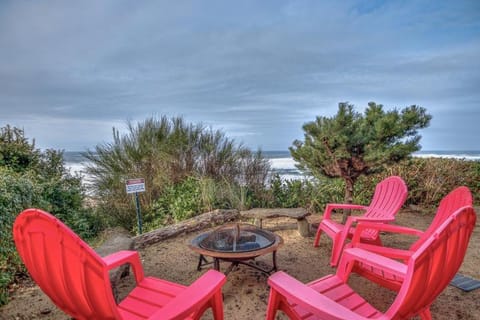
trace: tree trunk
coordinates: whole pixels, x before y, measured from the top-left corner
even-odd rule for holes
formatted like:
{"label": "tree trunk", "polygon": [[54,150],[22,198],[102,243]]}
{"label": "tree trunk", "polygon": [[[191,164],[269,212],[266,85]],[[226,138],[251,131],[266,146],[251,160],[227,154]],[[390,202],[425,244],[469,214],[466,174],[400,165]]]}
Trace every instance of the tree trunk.
{"label": "tree trunk", "polygon": [[[345,203],[350,204],[354,203],[353,202],[354,181],[352,178],[348,177],[344,177],[345,185],[345,194],[344,199]],[[346,208],[343,212],[342,222],[344,225],[347,219],[351,214],[351,210]]]}

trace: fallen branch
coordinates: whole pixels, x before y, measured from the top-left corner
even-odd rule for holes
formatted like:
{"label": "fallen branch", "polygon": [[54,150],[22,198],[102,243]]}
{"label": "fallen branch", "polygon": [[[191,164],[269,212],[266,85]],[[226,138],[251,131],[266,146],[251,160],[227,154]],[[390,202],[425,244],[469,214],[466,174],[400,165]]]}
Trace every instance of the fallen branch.
{"label": "fallen branch", "polygon": [[240,215],[239,211],[234,209],[232,210],[226,210],[218,209],[211,212],[208,212],[173,225],[171,225],[142,234],[133,238],[136,249],[145,247],[146,246],[181,234],[188,233],[219,225],[238,219]]}

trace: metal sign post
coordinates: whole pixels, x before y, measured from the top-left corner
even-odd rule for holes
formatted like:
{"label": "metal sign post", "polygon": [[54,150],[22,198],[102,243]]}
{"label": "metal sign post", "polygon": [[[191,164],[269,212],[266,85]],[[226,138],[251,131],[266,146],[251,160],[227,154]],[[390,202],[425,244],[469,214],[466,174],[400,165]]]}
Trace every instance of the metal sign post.
{"label": "metal sign post", "polygon": [[136,204],[137,218],[139,234],[142,234],[142,218],[140,210],[140,206],[139,201],[138,192],[135,192]]}
{"label": "metal sign post", "polygon": [[143,178],[139,178],[137,179],[128,179],[126,182],[126,190],[127,194],[134,193],[135,193],[137,219],[139,234],[142,234],[142,219],[138,194],[140,192],[144,192],[145,190],[145,182]]}

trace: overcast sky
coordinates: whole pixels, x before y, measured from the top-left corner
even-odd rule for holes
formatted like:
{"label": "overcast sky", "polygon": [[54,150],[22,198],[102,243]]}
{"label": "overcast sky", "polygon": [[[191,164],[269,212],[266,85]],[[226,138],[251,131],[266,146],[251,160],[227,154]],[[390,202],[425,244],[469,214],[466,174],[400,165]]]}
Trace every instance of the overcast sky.
{"label": "overcast sky", "polygon": [[386,109],[401,108],[415,104],[426,108],[433,117],[430,127],[421,131],[423,150],[480,150],[480,1],[376,1],[281,1],[206,1],[97,1],[0,1],[0,125],[10,124],[24,128],[28,138],[35,138],[37,147],[84,151],[98,144],[112,141],[112,126],[124,130],[127,120],[140,121],[152,116],[184,116],[186,120],[223,130],[227,136],[254,149],[287,150],[294,140],[303,138],[302,125],[318,116],[333,116],[340,102],[349,101],[362,113],[370,100],[383,104]]}

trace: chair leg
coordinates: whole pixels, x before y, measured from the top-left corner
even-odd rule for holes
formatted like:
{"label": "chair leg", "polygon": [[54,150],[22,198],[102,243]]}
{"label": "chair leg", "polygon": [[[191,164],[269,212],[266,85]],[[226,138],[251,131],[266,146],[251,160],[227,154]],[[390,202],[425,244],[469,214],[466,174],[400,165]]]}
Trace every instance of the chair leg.
{"label": "chair leg", "polygon": [[330,263],[331,266],[334,267],[338,264],[339,259],[342,252],[343,246],[342,232],[335,234],[335,236],[333,239],[332,247],[332,251]]}
{"label": "chair leg", "polygon": [[319,226],[317,229],[316,235],[314,241],[314,247],[318,247],[319,245],[319,243],[322,231],[321,226],[321,222]]}
{"label": "chair leg", "polygon": [[430,307],[428,307],[428,308],[424,310],[424,311],[420,313],[420,316],[422,320],[431,320],[432,318],[430,310]]}
{"label": "chair leg", "polygon": [[221,290],[218,290],[212,298],[212,311],[214,320],[223,320],[224,318],[224,314],[222,296]]}
{"label": "chair leg", "polygon": [[277,292],[273,289],[270,290],[266,315],[266,320],[274,320],[279,304],[279,296]]}

